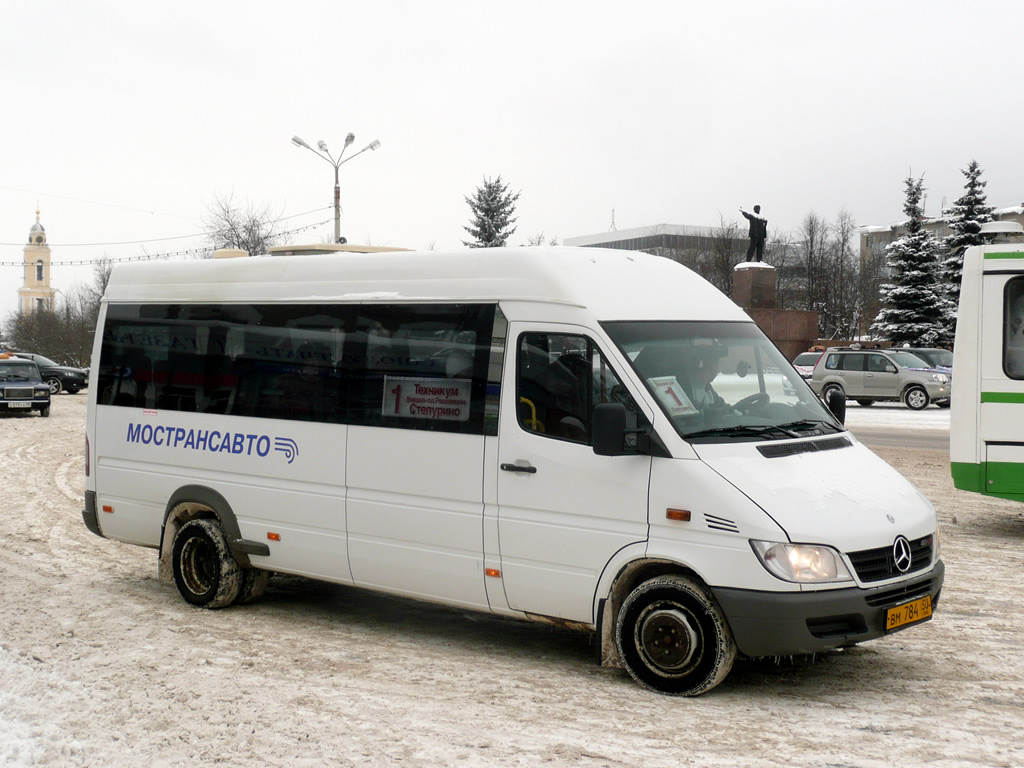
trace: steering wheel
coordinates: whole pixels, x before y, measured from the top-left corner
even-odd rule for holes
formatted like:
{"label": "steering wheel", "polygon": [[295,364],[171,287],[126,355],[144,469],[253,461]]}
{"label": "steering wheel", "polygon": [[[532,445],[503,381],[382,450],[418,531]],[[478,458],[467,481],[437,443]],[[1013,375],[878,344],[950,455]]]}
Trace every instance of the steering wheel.
{"label": "steering wheel", "polygon": [[759,409],[765,406],[770,402],[770,398],[768,394],[764,392],[758,392],[744,398],[734,404],[734,408],[745,414],[750,414]]}

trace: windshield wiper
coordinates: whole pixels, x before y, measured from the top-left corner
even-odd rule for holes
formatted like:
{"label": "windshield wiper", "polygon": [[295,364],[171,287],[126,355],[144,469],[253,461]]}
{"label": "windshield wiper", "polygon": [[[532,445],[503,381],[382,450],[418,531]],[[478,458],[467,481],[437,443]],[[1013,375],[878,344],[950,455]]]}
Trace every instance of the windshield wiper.
{"label": "windshield wiper", "polygon": [[789,430],[806,431],[814,429],[827,428],[832,431],[838,431],[833,424],[825,420],[815,420],[805,419],[777,425],[779,428]]}
{"label": "windshield wiper", "polygon": [[767,425],[742,425],[707,429],[685,434],[686,439],[715,436],[732,437],[768,437],[772,434],[782,434],[787,437],[796,438],[801,436],[783,426]]}

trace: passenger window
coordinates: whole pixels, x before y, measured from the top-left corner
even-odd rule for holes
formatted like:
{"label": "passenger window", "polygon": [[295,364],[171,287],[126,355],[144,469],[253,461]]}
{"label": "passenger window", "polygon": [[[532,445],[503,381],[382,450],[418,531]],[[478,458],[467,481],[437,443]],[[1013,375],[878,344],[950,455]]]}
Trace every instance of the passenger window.
{"label": "passenger window", "polygon": [[634,401],[606,360],[590,339],[576,335],[531,333],[520,336],[517,376],[518,419],[521,428],[550,437],[590,445],[592,413],[596,404],[614,402],[623,403],[637,420],[646,423]]}
{"label": "passenger window", "polygon": [[870,355],[868,358],[868,370],[871,372],[894,372],[895,369],[886,358],[880,355]]}
{"label": "passenger window", "polygon": [[865,355],[859,354],[847,354],[842,357],[842,366],[843,370],[852,371],[863,371],[864,369]]}
{"label": "passenger window", "polygon": [[1016,379],[1024,379],[1024,277],[1012,278],[1007,284],[1004,294],[1004,333],[1003,354],[1004,370],[1008,377]]}
{"label": "passenger window", "polygon": [[840,355],[836,354],[829,354],[826,360],[825,368],[829,370],[836,370],[840,368],[841,359]]}

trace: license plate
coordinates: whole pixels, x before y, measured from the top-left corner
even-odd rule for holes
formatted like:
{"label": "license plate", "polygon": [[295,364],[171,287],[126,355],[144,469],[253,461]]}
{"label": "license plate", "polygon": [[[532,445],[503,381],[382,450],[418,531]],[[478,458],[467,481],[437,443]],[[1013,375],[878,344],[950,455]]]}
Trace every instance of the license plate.
{"label": "license plate", "polygon": [[31,408],[32,403],[28,402],[9,402],[8,405],[9,408]]}
{"label": "license plate", "polygon": [[911,624],[931,618],[932,614],[932,605],[930,595],[922,598],[887,609],[885,620],[885,627],[887,633]]}

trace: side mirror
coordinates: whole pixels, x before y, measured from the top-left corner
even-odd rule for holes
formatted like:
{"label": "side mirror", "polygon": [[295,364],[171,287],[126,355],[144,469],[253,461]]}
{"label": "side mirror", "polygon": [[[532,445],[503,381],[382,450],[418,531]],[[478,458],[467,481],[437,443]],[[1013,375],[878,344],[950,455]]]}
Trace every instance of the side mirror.
{"label": "side mirror", "polygon": [[625,447],[625,438],[628,427],[627,411],[623,403],[602,403],[595,406],[593,413],[592,429],[593,447],[594,453],[598,455],[611,456],[625,455],[627,451]]}
{"label": "side mirror", "polygon": [[827,407],[840,423],[845,425],[846,405],[846,400],[845,393],[837,389],[833,388],[828,391],[826,402]]}
{"label": "side mirror", "polygon": [[890,364],[887,364],[885,370],[888,373],[896,373],[897,371],[896,367]]}

